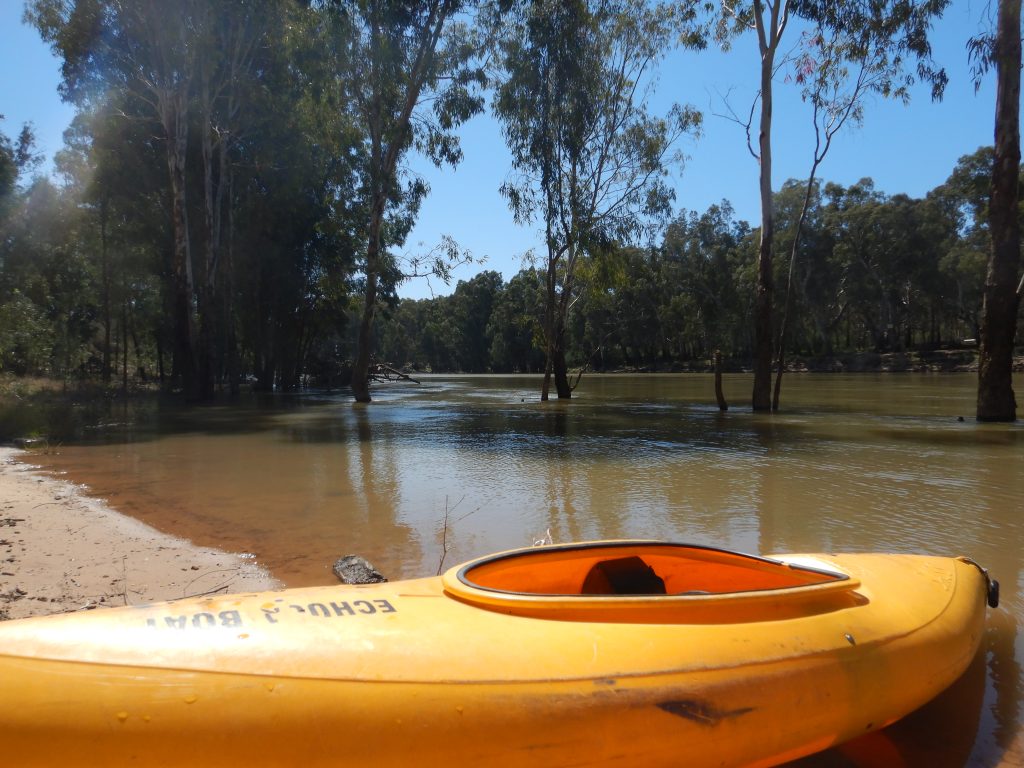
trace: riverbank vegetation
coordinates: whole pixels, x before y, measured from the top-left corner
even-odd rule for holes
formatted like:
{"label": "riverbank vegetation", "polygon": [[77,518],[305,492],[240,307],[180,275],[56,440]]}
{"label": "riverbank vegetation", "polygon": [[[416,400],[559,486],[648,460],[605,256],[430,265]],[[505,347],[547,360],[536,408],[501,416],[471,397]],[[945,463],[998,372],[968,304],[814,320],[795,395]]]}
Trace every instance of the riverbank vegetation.
{"label": "riverbank vegetation", "polygon": [[[989,147],[964,155],[943,184],[921,198],[887,194],[867,178],[846,187],[813,177],[764,189],[761,223],[739,220],[727,200],[704,211],[675,211],[662,178],[673,161],[673,141],[700,124],[700,114],[682,104],[665,116],[650,115],[642,87],[647,67],[673,45],[701,46],[739,34],[730,20],[701,18],[697,6],[663,6],[632,0],[557,3],[417,2],[116,2],[112,0],[31,0],[26,15],[64,62],[62,93],[78,110],[52,178],[39,175],[30,128],[0,139],[0,363],[4,372],[127,391],[140,384],[178,388],[194,402],[247,388],[293,390],[307,383],[352,384],[357,399],[368,399],[367,368],[374,360],[423,371],[552,372],[559,397],[571,395],[570,369],[684,369],[702,367],[719,350],[732,367],[762,368],[766,339],[799,365],[844,357],[974,348],[980,338],[990,251],[990,188],[996,154]],[[408,262],[398,255],[429,189],[407,166],[408,155],[420,152],[442,167],[461,161],[458,128],[491,100],[516,164],[502,193],[519,221],[536,223],[546,234],[535,259],[513,277],[486,270],[459,282],[450,296],[418,301],[398,299],[401,282],[426,272],[450,280],[453,268],[474,258],[449,239]],[[892,54],[918,63],[917,77],[938,88],[943,78],[922,35],[945,4],[893,0],[893,12],[907,13],[905,26],[860,30],[807,2],[797,8],[780,1],[738,10],[761,34],[767,8],[780,35],[792,10],[812,30],[798,56],[784,62],[820,113],[861,117],[860,91],[844,81],[846,71],[876,76],[880,94],[907,98],[906,72],[891,70]],[[999,281],[1019,280],[1019,257]],[[995,37],[976,46],[990,61]],[[785,299],[771,297],[771,286],[788,286]]]}
{"label": "riverbank vegetation", "polygon": [[[991,149],[982,149],[958,162],[947,182],[921,199],[883,193],[868,178],[848,187],[829,183],[815,184],[806,219],[801,254],[794,267],[789,336],[791,355],[827,359],[859,353],[880,354],[975,348],[987,264],[986,179],[991,163]],[[754,344],[751,316],[755,299],[759,231],[736,217],[727,201],[704,212],[682,212],[669,224],[660,242],[648,248],[622,248],[599,266],[586,264],[587,287],[569,319],[567,330],[570,366],[606,371],[625,368],[670,370],[706,365],[716,349],[732,360],[749,362]],[[540,372],[544,364],[542,321],[545,285],[543,270],[528,267],[506,282],[493,271],[459,282],[451,296],[401,303],[383,314],[378,348],[386,359],[421,370],[480,372]],[[775,195],[777,248],[788,249],[804,195],[803,181],[791,180]],[[775,281],[785,285],[788,262],[775,262]]]}

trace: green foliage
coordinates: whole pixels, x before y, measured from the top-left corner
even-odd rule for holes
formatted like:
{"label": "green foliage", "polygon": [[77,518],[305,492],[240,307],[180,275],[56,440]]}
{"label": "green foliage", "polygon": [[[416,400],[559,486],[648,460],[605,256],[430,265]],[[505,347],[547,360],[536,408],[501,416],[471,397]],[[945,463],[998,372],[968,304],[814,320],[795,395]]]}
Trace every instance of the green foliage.
{"label": "green foliage", "polygon": [[16,289],[11,296],[0,305],[0,365],[3,371],[21,375],[32,374],[44,374],[48,372],[51,353],[54,345],[53,330],[42,308]]}
{"label": "green foliage", "polygon": [[[716,349],[743,361],[752,354],[759,232],[736,218],[727,201],[699,212],[673,212],[665,178],[677,136],[699,128],[699,114],[681,106],[658,118],[647,110],[652,62],[681,39],[699,48],[705,31],[693,26],[696,6],[627,0],[504,2],[385,2],[381,0],[145,3],[116,0],[31,0],[27,15],[63,60],[63,92],[79,109],[56,163],[60,181],[30,178],[37,159],[29,125],[12,140],[0,132],[0,363],[5,374],[45,374],[61,381],[97,379],[126,388],[149,379],[180,383],[193,353],[213,387],[230,392],[248,378],[258,387],[292,389],[310,380],[338,384],[357,353],[357,330],[381,312],[368,338],[380,361],[438,371],[539,372],[554,351],[565,364],[601,370],[701,365]],[[921,200],[883,194],[867,179],[847,187],[814,183],[794,271],[792,345],[803,355],[935,346],[976,338],[987,252],[991,148],[963,157],[946,182]],[[443,167],[461,159],[458,126],[482,108],[483,50],[491,54],[494,105],[513,155],[514,169],[502,191],[518,221],[539,224],[545,243],[537,265],[505,281],[494,271],[458,283],[450,296],[417,302],[397,300],[397,287],[414,272],[450,279],[452,264],[472,259],[449,238],[421,257],[398,256],[428,190],[405,162],[416,151]],[[863,88],[898,98],[906,91],[906,62],[926,62],[914,75],[940,87],[941,70],[930,69],[926,22],[942,5],[886,0],[887,13],[872,19],[864,3],[801,3],[791,8],[809,24],[796,66],[806,97],[830,119],[860,116],[840,84],[862,62]],[[774,191],[775,247],[789,250],[806,184],[793,179]],[[183,344],[178,266],[189,269],[185,325],[196,326]],[[175,203],[181,203],[188,227],[175,226]],[[774,264],[775,283],[783,282],[788,264]],[[175,136],[184,141],[180,155],[167,152]],[[180,178],[168,170],[181,160]]]}
{"label": "green foliage", "polygon": [[[493,104],[512,154],[515,177],[501,188],[517,221],[524,223],[538,221],[543,230],[546,250],[545,269],[546,293],[542,328],[548,364],[553,370],[559,397],[570,396],[565,366],[565,338],[570,309],[578,298],[584,263],[608,258],[621,243],[633,241],[667,219],[673,195],[664,181],[674,142],[682,134],[696,130],[701,116],[692,109],[674,106],[665,118],[652,117],[646,108],[652,85],[650,66],[675,39],[674,15],[641,0],[541,0],[518,5],[504,21],[501,33],[501,77]],[[546,377],[541,398],[548,397]]]}
{"label": "green foliage", "polygon": [[[961,160],[948,181],[921,199],[881,193],[868,178],[847,187],[828,183],[814,186],[795,270],[790,332],[792,349],[800,357],[840,356],[853,353],[922,350],[958,346],[977,336],[988,244],[971,212],[984,207],[980,185],[964,184],[965,171],[988,151]],[[717,348],[731,359],[748,360],[754,346],[749,320],[754,305],[758,232],[737,218],[727,200],[702,213],[683,211],[671,222],[657,246],[615,248],[599,260],[583,259],[580,268],[588,286],[574,307],[567,328],[567,357],[572,366],[601,370],[705,367]],[[400,340],[404,352],[389,359],[437,371],[525,372],[542,370],[545,281],[543,273],[530,268],[502,284],[492,272],[459,284],[453,295],[427,301],[401,302],[383,323],[389,350]],[[778,247],[788,248],[787,236],[802,207],[806,181],[788,180],[774,196],[779,225]],[[466,353],[490,343],[490,366],[479,367]],[[777,282],[789,265],[777,265]]]}

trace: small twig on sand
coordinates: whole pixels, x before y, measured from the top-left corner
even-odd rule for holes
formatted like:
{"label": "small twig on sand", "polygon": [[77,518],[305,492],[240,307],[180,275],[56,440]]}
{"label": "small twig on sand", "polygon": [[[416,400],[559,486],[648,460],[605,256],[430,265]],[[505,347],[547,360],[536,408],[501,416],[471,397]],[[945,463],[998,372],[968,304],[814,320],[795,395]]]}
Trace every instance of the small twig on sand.
{"label": "small twig on sand", "polygon": [[[204,572],[197,576],[186,584],[183,591],[192,586],[195,582],[212,574],[219,573],[237,573],[238,568],[224,568]],[[196,597],[223,591],[229,587],[230,581],[219,587],[210,591],[191,594],[183,594],[183,597]]]}
{"label": "small twig on sand", "polygon": [[207,591],[183,595],[183,599],[206,596],[224,592],[231,586],[231,582],[229,581],[216,588]]}
{"label": "small twig on sand", "polygon": [[128,590],[126,572],[126,561],[127,557],[125,554],[122,558],[122,593],[123,601],[125,606],[129,605],[128,600]]}

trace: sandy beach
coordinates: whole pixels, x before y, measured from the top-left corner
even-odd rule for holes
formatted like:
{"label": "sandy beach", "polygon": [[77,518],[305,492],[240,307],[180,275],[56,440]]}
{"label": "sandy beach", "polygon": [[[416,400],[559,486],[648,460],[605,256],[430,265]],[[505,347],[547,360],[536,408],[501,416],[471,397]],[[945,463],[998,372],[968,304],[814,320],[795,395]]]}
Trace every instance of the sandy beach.
{"label": "sandy beach", "polygon": [[274,589],[281,585],[266,571],[242,555],[199,547],[185,540],[171,536],[113,510],[101,500],[88,497],[80,486],[41,474],[31,463],[32,454],[11,448],[0,448],[0,619],[11,619],[70,611],[98,609],[173,599],[207,593]]}

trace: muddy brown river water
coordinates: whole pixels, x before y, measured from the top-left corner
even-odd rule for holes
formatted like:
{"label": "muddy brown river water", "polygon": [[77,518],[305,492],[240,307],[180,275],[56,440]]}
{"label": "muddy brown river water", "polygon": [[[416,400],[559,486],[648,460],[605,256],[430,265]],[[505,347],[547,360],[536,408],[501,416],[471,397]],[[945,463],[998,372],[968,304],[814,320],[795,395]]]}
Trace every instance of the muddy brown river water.
{"label": "muddy brown river water", "polygon": [[[190,409],[149,407],[89,431],[88,440],[40,458],[42,463],[108,500],[116,509],[198,543],[251,554],[289,586],[333,583],[330,564],[343,553],[361,553],[392,579],[430,574],[478,555],[546,540],[558,542],[604,538],[656,538],[724,546],[750,552],[882,551],[969,555],[989,568],[1002,585],[1002,607],[990,613],[984,646],[969,673],[930,706],[885,731],[801,762],[801,766],[1024,766],[1024,644],[1019,631],[1024,608],[1024,425],[980,425],[973,422],[975,376],[966,374],[788,375],[780,415],[755,415],[749,410],[749,376],[726,377],[726,394],[733,408],[724,414],[716,409],[710,377],[699,375],[585,376],[572,403],[538,403],[539,380],[533,377],[426,377],[421,385],[381,385],[371,406],[354,405],[344,394],[314,393]],[[1024,380],[1014,382],[1020,400]]]}

